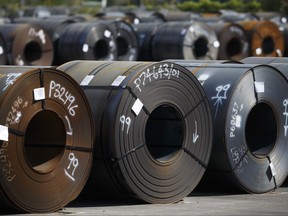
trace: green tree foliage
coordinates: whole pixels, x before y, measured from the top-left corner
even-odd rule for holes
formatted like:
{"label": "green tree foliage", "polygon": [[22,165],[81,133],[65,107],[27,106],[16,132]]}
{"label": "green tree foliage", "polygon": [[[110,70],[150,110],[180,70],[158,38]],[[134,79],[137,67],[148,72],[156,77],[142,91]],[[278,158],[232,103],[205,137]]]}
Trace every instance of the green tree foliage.
{"label": "green tree foliage", "polygon": [[202,12],[214,12],[219,10],[220,9],[229,9],[241,12],[247,11],[252,12],[256,12],[261,10],[261,3],[256,0],[247,1],[243,0],[234,0],[226,1],[206,0],[200,0],[198,1],[186,1],[177,5],[177,7],[181,10],[185,11]]}

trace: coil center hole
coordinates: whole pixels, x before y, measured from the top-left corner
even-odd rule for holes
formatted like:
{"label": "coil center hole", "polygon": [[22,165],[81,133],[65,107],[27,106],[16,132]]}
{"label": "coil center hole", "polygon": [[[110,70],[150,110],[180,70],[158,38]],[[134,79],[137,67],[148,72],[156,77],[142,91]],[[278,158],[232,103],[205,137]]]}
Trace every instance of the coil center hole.
{"label": "coil center hole", "polygon": [[274,41],[272,37],[265,37],[262,42],[262,44],[263,54],[268,55],[266,54],[270,54],[274,51],[275,45]]}
{"label": "coil center hole", "polygon": [[208,45],[208,41],[205,36],[204,38],[203,36],[198,38],[197,38],[195,42],[194,41],[194,45],[193,52],[196,58],[204,57],[208,52],[209,50]]}
{"label": "coil center hole", "polygon": [[129,45],[126,39],[122,37],[117,37],[116,41],[117,43],[118,57],[123,56],[127,54],[129,49]]}
{"label": "coil center hole", "polygon": [[146,144],[149,151],[152,156],[156,160],[160,162],[166,162],[172,159],[182,147],[183,142],[184,138],[184,125],[183,118],[180,112],[173,107],[169,105],[162,105],[153,110],[153,111],[150,115],[147,122],[145,133]]}
{"label": "coil center hole", "polygon": [[100,40],[95,44],[94,49],[94,54],[96,58],[94,59],[99,59],[106,58],[108,55],[109,51],[109,47],[106,41],[104,40]]}
{"label": "coil center hole", "polygon": [[25,46],[24,51],[24,57],[25,61],[29,63],[30,61],[30,63],[34,61],[36,61],[40,59],[42,55],[42,51],[41,47],[38,42],[33,41],[31,42],[30,42]]}
{"label": "coil center hole", "polygon": [[56,168],[63,155],[65,149],[66,139],[66,133],[65,126],[63,122],[56,113],[48,110],[42,110],[35,115],[28,124],[25,135],[25,142],[24,147],[26,155],[26,159],[33,169],[41,173],[46,173],[51,171]]}
{"label": "coil center hole", "polygon": [[269,104],[261,102],[255,105],[249,114],[246,125],[245,133],[246,137],[246,141],[251,153],[255,156],[260,158],[265,157],[270,154],[274,147],[277,137],[277,123],[274,111]]}
{"label": "coil center hole", "polygon": [[241,53],[242,49],[242,45],[241,40],[238,40],[240,39],[235,37],[230,40],[229,41],[227,44],[226,50],[228,57],[232,57],[237,55]]}

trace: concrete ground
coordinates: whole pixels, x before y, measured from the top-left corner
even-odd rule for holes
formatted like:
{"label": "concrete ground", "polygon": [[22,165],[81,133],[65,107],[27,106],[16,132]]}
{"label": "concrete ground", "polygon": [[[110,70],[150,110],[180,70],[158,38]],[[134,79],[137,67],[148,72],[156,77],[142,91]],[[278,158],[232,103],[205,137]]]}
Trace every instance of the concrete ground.
{"label": "concrete ground", "polygon": [[[195,216],[201,215],[210,216],[254,216],[252,215],[262,216],[266,215],[273,216],[279,215],[286,216],[288,215],[288,185],[284,185],[275,191],[265,194],[214,194],[203,192],[194,192],[183,200],[174,204],[146,204],[131,200],[106,200],[101,199],[92,201],[76,200],[56,213],[42,214],[43,215],[47,216],[74,215],[81,215],[85,216],[89,215],[98,216],[125,216],[159,216]],[[17,216],[30,216],[41,215],[41,214],[18,214]]]}

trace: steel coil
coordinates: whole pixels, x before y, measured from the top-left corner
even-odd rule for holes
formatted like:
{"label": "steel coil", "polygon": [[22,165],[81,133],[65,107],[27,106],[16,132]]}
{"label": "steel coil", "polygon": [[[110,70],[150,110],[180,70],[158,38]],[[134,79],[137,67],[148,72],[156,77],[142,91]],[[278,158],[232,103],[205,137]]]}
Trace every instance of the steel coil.
{"label": "steel coil", "polygon": [[216,188],[220,185],[222,188],[238,189],[252,193],[263,193],[271,191],[278,187],[282,184],[288,173],[288,148],[286,135],[287,121],[287,80],[279,71],[272,67],[267,65],[233,64],[226,64],[192,63],[175,61],[179,64],[190,70],[201,82],[209,99],[210,104],[214,121],[214,132],[213,147],[210,160],[208,166],[203,182],[205,187]]}
{"label": "steel coil", "polygon": [[108,21],[109,27],[114,31],[116,36],[115,35],[117,50],[117,55],[116,60],[121,61],[133,61],[137,60],[139,51],[139,48],[138,43],[139,45],[137,34],[134,29],[132,25],[121,20],[117,20],[113,21]]}
{"label": "steel coil", "polygon": [[7,64],[7,53],[6,44],[4,39],[1,33],[0,34],[0,65],[4,65]]}
{"label": "steel coil", "polygon": [[69,61],[76,60],[116,60],[117,56],[117,52],[115,36],[112,29],[106,24],[102,22],[76,22],[78,23],[73,23],[67,26],[60,36],[57,49],[58,55],[58,60],[59,64],[65,63]]}
{"label": "steel coil", "polygon": [[50,66],[53,60],[54,50],[52,41],[47,32],[42,28],[36,25],[32,24],[5,24],[0,26],[0,31],[4,38],[6,44],[7,52],[8,64],[13,65],[17,65],[46,66]]}
{"label": "steel coil", "polygon": [[139,51],[138,60],[141,61],[153,61],[152,46],[152,44],[153,38],[158,29],[161,24],[156,22],[154,23],[140,23],[136,25],[133,25],[134,29],[138,36],[139,46]]}
{"label": "steel coil", "polygon": [[218,55],[218,59],[227,60],[239,60],[249,56],[250,52],[250,49],[248,39],[245,30],[239,25],[235,23],[215,23],[211,24],[211,26],[216,32],[220,45]]}
{"label": "steel coil", "polygon": [[152,52],[154,60],[158,61],[168,59],[217,59],[218,53],[219,43],[217,39],[217,35],[211,27],[206,24],[199,22],[168,22],[160,25],[154,36],[152,43]]}
{"label": "steel coil", "polygon": [[254,56],[265,57],[273,57],[283,56],[284,52],[284,41],[283,36],[278,26],[274,23],[270,21],[264,20],[266,21],[260,21],[255,20],[251,21],[243,21],[238,23],[245,29],[246,33],[247,31],[248,38],[250,45],[250,55]]}
{"label": "steel coil", "polygon": [[58,58],[59,60],[57,49],[58,51],[58,44],[60,36],[67,26],[73,23],[77,22],[76,18],[70,17],[52,17],[44,19],[34,18],[30,18],[24,17],[26,18],[21,17],[23,18],[19,18],[12,20],[16,23],[20,23],[35,24],[40,27],[44,29],[49,35],[53,43],[53,46],[55,51],[54,53],[52,65],[59,65]]}
{"label": "steel coil", "polygon": [[191,192],[199,182],[205,171],[210,155],[212,143],[212,120],[208,101],[198,80],[187,70],[173,63],[131,62],[127,61],[115,62],[94,62],[77,61],[64,64],[57,68],[72,76],[82,87],[90,103],[96,130],[96,134],[93,171],[83,193],[94,197],[98,194],[108,194],[133,196],[150,203],[169,203],[179,201]]}
{"label": "steel coil", "polygon": [[50,212],[58,210],[76,198],[82,190],[89,176],[93,160],[92,153],[94,134],[93,122],[89,104],[81,88],[69,75],[52,68],[34,68],[30,67],[2,66],[0,70],[0,108],[1,112],[0,119],[0,213],[2,214],[4,209],[27,212]]}

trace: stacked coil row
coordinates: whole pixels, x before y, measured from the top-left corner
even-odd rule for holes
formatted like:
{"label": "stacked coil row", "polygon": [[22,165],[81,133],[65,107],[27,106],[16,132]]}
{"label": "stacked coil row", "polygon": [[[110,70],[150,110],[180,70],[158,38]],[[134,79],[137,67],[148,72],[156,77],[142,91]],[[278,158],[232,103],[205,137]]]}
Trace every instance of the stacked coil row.
{"label": "stacked coil row", "polygon": [[288,58],[246,58],[239,62],[213,61],[199,60],[195,61],[179,60],[168,60],[157,62],[123,61],[70,61],[56,68],[44,67],[2,66],[0,84],[2,90],[0,104],[0,201],[1,211],[7,210],[31,212],[45,212],[56,211],[81,195],[92,198],[98,195],[131,196],[149,203],[171,203],[179,201],[194,191],[198,185],[204,184],[206,188],[225,188],[229,187],[252,193],[265,193],[276,189],[281,186],[288,174],[288,146],[287,142],[288,114]]}
{"label": "stacked coil row", "polygon": [[209,18],[189,13],[147,13],[131,13],[126,14],[104,13],[94,17],[86,18],[78,16],[64,17],[49,17],[44,19],[26,18],[15,18],[8,24],[0,24],[0,63],[7,65],[57,66],[73,60],[149,61],[159,61],[167,59],[202,60],[240,60],[248,56],[267,57],[278,57],[287,56],[288,41],[287,36],[287,25],[273,19],[252,16],[236,17],[223,16],[216,18]]}

